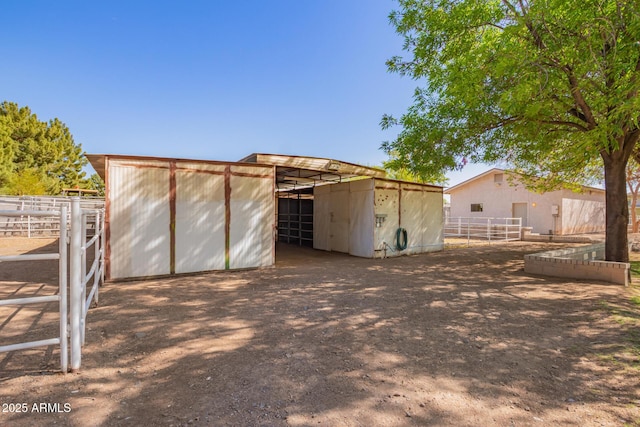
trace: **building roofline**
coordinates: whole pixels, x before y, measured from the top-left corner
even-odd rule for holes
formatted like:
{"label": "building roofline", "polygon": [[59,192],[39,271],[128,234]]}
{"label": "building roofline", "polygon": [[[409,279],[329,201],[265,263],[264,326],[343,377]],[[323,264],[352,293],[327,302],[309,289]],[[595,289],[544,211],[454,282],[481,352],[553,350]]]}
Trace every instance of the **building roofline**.
{"label": "building roofline", "polygon": [[[462,182],[454,186],[445,189],[444,194],[451,194],[451,192],[456,190],[469,184],[472,182],[482,178],[493,173],[505,173],[515,175],[521,175],[515,172],[498,168],[493,168],[489,170],[477,175]],[[580,185],[583,190],[606,192],[604,189],[585,185]]]}

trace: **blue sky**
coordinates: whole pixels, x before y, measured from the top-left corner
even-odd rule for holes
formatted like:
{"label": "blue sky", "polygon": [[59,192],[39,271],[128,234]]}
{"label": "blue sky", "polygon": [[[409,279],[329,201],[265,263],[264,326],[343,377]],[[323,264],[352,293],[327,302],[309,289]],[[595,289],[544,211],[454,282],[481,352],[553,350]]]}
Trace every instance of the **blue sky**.
{"label": "blue sky", "polygon": [[[63,121],[86,152],[223,160],[237,160],[253,152],[275,153],[324,157],[378,166],[387,156],[379,148],[383,141],[393,139],[397,130],[383,132],[378,124],[383,113],[399,115],[410,105],[414,88],[421,83],[387,72],[385,60],[401,52],[402,40],[388,23],[388,14],[398,5],[392,0],[334,0],[134,1],[70,1],[4,0],[0,16],[2,75],[0,81],[1,99],[28,106],[42,121],[56,117]],[[461,173],[450,174],[450,186],[490,167],[471,165]]]}

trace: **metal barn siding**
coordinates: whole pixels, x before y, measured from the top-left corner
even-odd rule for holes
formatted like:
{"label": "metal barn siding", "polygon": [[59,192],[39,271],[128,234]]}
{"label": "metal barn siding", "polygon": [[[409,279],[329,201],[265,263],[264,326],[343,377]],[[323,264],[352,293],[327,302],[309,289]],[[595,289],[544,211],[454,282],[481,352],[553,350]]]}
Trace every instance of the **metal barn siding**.
{"label": "metal barn siding", "polygon": [[345,184],[337,184],[331,185],[330,210],[330,220],[331,224],[330,233],[330,246],[332,251],[345,253],[349,253],[349,228],[350,220],[349,213],[350,200],[349,183]]}
{"label": "metal barn siding", "polygon": [[275,209],[274,166],[267,165],[214,162],[122,156],[93,156],[96,163],[103,162],[107,188],[107,256],[109,280],[217,270],[260,267],[273,265],[275,261],[274,230]]}
{"label": "metal barn siding", "polygon": [[229,198],[229,233],[228,268],[235,269],[268,266],[273,264],[274,255],[273,250],[275,207],[275,199],[273,181],[273,168],[261,166],[233,166],[229,167],[229,181],[227,189]]}
{"label": "metal barn siding", "polygon": [[444,249],[444,226],[443,203],[443,195],[442,188],[429,190],[427,186],[422,194],[423,202],[423,213],[422,217],[423,221],[422,241],[423,251],[435,251]]}
{"label": "metal barn siding", "polygon": [[331,201],[331,189],[332,185],[325,185],[314,188],[313,223],[313,247],[320,250],[331,251]]}
{"label": "metal barn siding", "polygon": [[382,222],[380,226],[375,228],[375,249],[384,253],[385,249],[388,256],[394,255],[396,234],[397,230],[400,225],[399,197],[398,182],[389,182],[376,180],[374,197],[375,215],[381,217]]}
{"label": "metal barn siding", "polygon": [[[405,254],[413,254],[439,250],[443,250],[444,244],[443,237],[442,188],[423,184],[408,183],[397,181],[376,179],[375,190],[376,215],[384,215],[384,221],[381,226],[376,228],[376,250],[385,256],[395,256]],[[407,230],[407,249],[400,251],[396,249],[397,231],[399,227]]]}
{"label": "metal barn siding", "polygon": [[109,205],[110,278],[122,278],[161,275],[170,273],[170,246],[169,225],[170,221],[169,196],[169,166],[168,162],[129,160],[109,160],[109,194],[118,196],[111,198]]}
{"label": "metal barn siding", "polygon": [[425,230],[423,219],[424,218],[423,207],[424,203],[422,191],[418,188],[401,185],[401,201],[400,205],[401,209],[401,217],[400,226],[407,230],[407,246],[406,253],[417,253],[422,252],[423,242],[423,237]]}
{"label": "metal barn siding", "polygon": [[176,208],[175,231],[175,273],[184,273],[213,270],[220,270],[225,268],[225,207],[224,174],[225,166],[215,165],[192,165],[179,162],[176,166]]}
{"label": "metal barn siding", "polygon": [[408,238],[408,242],[407,253],[419,253],[443,249],[443,225],[442,202],[442,192],[428,187],[403,184],[402,187],[401,214],[402,227],[407,230]]}
{"label": "metal barn siding", "polygon": [[[370,178],[314,188],[314,248],[318,249],[348,253],[359,257],[392,256],[441,250],[443,245],[442,187]],[[397,232],[400,227],[407,230],[407,248],[401,251],[396,248]]]}
{"label": "metal barn siding", "polygon": [[353,181],[349,183],[349,191],[350,195],[349,202],[349,254],[357,256],[370,258],[374,256],[374,231],[375,227],[374,204],[374,180],[371,179]]}

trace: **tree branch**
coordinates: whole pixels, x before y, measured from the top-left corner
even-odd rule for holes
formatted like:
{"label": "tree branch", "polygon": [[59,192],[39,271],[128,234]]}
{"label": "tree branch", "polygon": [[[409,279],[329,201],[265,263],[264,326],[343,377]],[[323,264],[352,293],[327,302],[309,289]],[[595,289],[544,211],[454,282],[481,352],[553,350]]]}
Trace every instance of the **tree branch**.
{"label": "tree branch", "polygon": [[579,130],[585,132],[589,130],[590,129],[578,123],[573,122],[569,121],[555,120],[537,120],[536,122],[544,124],[549,124],[554,125],[571,127]]}
{"label": "tree branch", "polygon": [[520,0],[519,0],[519,4],[521,9],[522,14],[519,14],[517,8],[507,0],[502,0],[503,4],[513,13],[515,18],[520,18],[524,20],[525,25],[534,39],[535,44],[537,48],[541,50],[546,49],[546,46],[542,38],[538,32],[534,27],[532,22],[528,17],[526,12],[527,6]]}
{"label": "tree branch", "polygon": [[[585,118],[583,118],[575,114],[575,115],[583,120],[587,125],[588,129],[594,129],[597,125],[595,118],[590,108],[583,97],[578,85],[578,81],[574,74],[570,66],[564,66],[563,69],[567,76],[569,82],[571,94],[573,97],[576,104],[580,109]],[[580,113],[577,110],[576,113]]]}

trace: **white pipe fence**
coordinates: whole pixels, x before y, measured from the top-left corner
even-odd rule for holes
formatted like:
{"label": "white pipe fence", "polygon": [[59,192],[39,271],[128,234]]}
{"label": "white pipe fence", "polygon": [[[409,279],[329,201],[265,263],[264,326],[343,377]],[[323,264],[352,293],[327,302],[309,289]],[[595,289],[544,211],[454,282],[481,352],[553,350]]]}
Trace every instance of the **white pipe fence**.
{"label": "white pipe fence", "polygon": [[[85,341],[86,316],[94,299],[97,305],[99,287],[104,281],[104,215],[101,209],[82,209],[80,198],[72,198],[70,202],[71,208],[70,217],[70,226],[67,230],[67,221],[61,219],[69,217],[66,204],[62,204],[59,211],[30,211],[29,216],[57,216],[60,229],[59,252],[51,254],[30,254],[6,256],[0,256],[0,262],[21,261],[59,260],[59,289],[57,295],[0,300],[0,306],[21,305],[49,302],[59,302],[59,318],[60,332],[58,337],[36,341],[24,342],[10,345],[0,346],[0,352],[6,352],[27,349],[41,346],[60,345],[60,362],[62,372],[67,373],[70,358],[72,371],[78,370],[81,365],[81,348]],[[94,250],[92,263],[87,274],[86,268],[88,252],[93,245]],[[25,211],[0,211],[0,216],[22,215]],[[88,224],[93,228],[93,237],[87,242]],[[87,297],[87,286],[91,282],[89,294]],[[69,277],[66,276],[69,265]]]}
{"label": "white pipe fence", "polygon": [[494,241],[506,241],[521,240],[522,218],[501,218],[479,217],[448,217],[445,222],[444,229],[444,234],[445,238],[466,238],[469,245],[472,240],[479,240],[491,242]]}
{"label": "white pipe fence", "polygon": [[[60,217],[55,215],[42,215],[42,211],[58,211],[63,204],[68,207],[67,213],[70,214],[69,204],[72,197],[54,196],[0,196],[0,211],[19,211],[20,215],[9,214],[0,216],[0,236],[22,236],[30,238],[35,237],[58,237],[60,227]],[[104,209],[104,199],[82,197],[81,202],[82,209]],[[39,212],[35,215],[28,212]]]}

